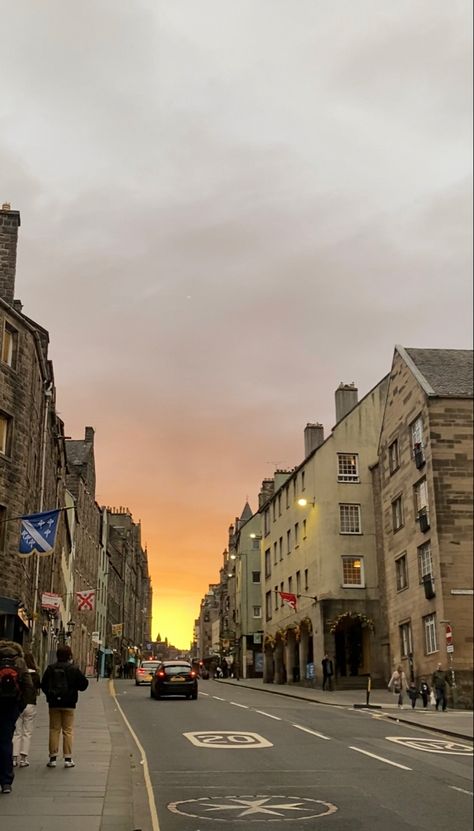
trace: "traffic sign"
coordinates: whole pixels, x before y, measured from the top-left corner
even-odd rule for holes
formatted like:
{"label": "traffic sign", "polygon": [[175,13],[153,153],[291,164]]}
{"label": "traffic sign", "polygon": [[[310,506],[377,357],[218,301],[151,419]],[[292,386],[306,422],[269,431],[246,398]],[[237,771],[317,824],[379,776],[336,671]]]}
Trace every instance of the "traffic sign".
{"label": "traffic sign", "polygon": [[454,651],[454,645],[452,643],[448,643],[447,646],[447,652],[449,653],[453,653]]}
{"label": "traffic sign", "polygon": [[447,643],[451,643],[453,638],[452,629],[452,627],[448,624],[447,623],[445,631],[445,635]]}

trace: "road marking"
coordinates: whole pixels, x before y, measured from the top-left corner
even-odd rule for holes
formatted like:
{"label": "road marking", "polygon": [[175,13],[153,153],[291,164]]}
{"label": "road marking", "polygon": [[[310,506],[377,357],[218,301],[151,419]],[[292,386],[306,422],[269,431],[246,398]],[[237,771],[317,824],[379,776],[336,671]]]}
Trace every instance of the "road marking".
{"label": "road marking", "polygon": [[459,792],[472,796],[474,796],[474,793],[465,789],[454,786],[448,786],[452,789]]}
{"label": "road marking", "polygon": [[441,738],[397,737],[384,737],[391,742],[397,743],[409,748],[432,753],[442,753],[448,755],[454,755],[469,756],[473,754],[473,750],[472,746],[461,742]]}
{"label": "road marking", "polygon": [[236,702],[231,701],[230,703],[231,705],[245,709],[249,709],[250,708],[246,705],[241,704]]}
{"label": "road marking", "polygon": [[217,731],[204,731],[186,732],[182,735],[189,740],[192,744],[200,748],[215,749],[255,749],[273,747],[272,743],[263,737],[256,733],[244,731]]}
{"label": "road marking", "polygon": [[271,822],[301,820],[323,817],[333,814],[338,810],[334,804],[320,800],[302,797],[281,795],[255,794],[214,796],[191,799],[169,803],[167,807],[170,812],[198,819],[212,820],[221,823],[230,823],[234,825],[235,821],[244,820],[246,824],[260,820]]}
{"label": "road marking", "polygon": [[217,700],[221,701],[225,701],[225,699],[217,696],[213,696],[214,699]]}
{"label": "road marking", "polygon": [[202,696],[209,697],[209,694],[204,692],[200,692],[201,697]]}
{"label": "road marking", "polygon": [[109,678],[109,690],[121,715],[133,738],[140,752],[142,758],[142,762],[145,784],[147,792],[152,826],[152,831],[160,831],[160,827],[154,795],[148,765],[146,754],[138,738],[117,699],[113,680]]}
{"label": "road marking", "polygon": [[404,770],[410,771],[413,769],[408,767],[372,753],[356,747],[355,746],[351,746],[348,748],[353,750],[391,765]]}
{"label": "road marking", "polygon": [[281,718],[271,714],[259,710],[255,710],[256,713],[263,715],[272,719],[281,721],[282,720]]}
{"label": "road marking", "polygon": [[330,740],[330,737],[328,737],[318,732],[297,724],[293,724],[292,726],[300,730],[310,734],[316,736],[325,740]]}

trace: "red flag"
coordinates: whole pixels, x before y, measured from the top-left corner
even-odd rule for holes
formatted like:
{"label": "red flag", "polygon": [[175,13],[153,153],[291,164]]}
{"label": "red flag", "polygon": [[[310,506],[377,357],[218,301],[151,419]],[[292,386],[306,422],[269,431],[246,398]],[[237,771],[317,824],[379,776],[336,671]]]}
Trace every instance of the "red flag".
{"label": "red flag", "polygon": [[84,591],[76,591],[77,607],[78,611],[93,611],[95,607],[95,590],[86,590]]}
{"label": "red flag", "polygon": [[296,612],[297,604],[297,597],[294,593],[282,592],[280,590],[279,594],[283,602],[290,606]]}

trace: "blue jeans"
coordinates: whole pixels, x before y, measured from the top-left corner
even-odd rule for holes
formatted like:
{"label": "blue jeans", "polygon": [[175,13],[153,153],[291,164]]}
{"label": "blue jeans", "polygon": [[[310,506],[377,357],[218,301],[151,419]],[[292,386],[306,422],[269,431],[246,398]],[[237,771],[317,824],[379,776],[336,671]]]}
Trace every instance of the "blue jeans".
{"label": "blue jeans", "polygon": [[13,764],[13,736],[16,722],[20,713],[20,705],[15,701],[2,701],[0,704],[0,786],[11,785],[14,779]]}

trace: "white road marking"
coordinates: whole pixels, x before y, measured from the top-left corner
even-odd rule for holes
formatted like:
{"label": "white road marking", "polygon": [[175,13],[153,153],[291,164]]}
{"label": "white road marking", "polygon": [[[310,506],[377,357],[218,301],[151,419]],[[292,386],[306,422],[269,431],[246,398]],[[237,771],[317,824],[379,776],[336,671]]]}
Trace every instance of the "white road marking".
{"label": "white road marking", "polygon": [[281,718],[271,714],[267,713],[263,711],[255,710],[256,713],[263,715],[275,720],[282,720]]}
{"label": "white road marking", "polygon": [[246,705],[241,704],[236,702],[231,701],[230,703],[231,705],[245,709],[249,709],[250,708]]}
{"label": "white road marking", "polygon": [[465,789],[454,786],[448,786],[452,789],[459,792],[472,796],[474,796],[474,793]]}
{"label": "white road marking", "polygon": [[413,749],[434,753],[441,753],[451,755],[456,755],[467,756],[473,754],[473,746],[457,741],[439,738],[433,738],[397,737],[385,736],[385,738],[390,741]]}
{"label": "white road marking", "polygon": [[195,732],[186,732],[182,735],[189,740],[192,744],[198,747],[210,749],[255,749],[273,747],[272,743],[258,734],[245,731],[199,731]]}
{"label": "white road marking", "polygon": [[225,701],[225,699],[217,696],[213,696],[214,699],[217,700],[221,701]]}
{"label": "white road marking", "polygon": [[330,737],[325,736],[325,735],[318,732],[297,724],[293,724],[292,726],[300,730],[308,733],[312,735],[316,736],[325,740],[330,740]]}
{"label": "white road marking", "polygon": [[200,692],[201,697],[202,696],[209,697],[209,694],[204,692]]}
{"label": "white road marking", "polygon": [[348,748],[363,754],[381,761],[388,764],[404,770],[410,771],[413,769],[408,767],[372,753],[356,747],[355,746],[351,746]]}

